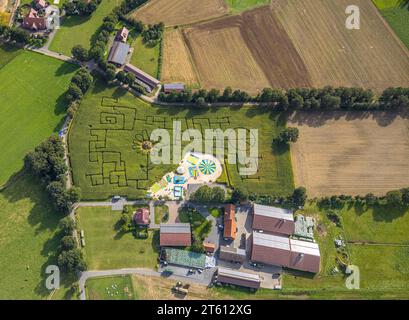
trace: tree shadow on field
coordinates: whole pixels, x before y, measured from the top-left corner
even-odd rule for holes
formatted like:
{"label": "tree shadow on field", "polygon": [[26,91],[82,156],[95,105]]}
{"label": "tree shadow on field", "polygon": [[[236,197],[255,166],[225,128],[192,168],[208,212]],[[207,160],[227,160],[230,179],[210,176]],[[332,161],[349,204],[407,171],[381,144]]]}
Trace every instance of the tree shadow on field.
{"label": "tree shadow on field", "polygon": [[373,217],[374,221],[391,222],[401,217],[407,213],[409,208],[404,206],[379,205],[373,207]]}
{"label": "tree shadow on field", "polygon": [[63,63],[62,62],[58,68],[57,68],[55,72],[55,76],[60,76],[73,73],[74,72],[80,68],[76,65],[66,62]]}
{"label": "tree shadow on field", "polygon": [[302,126],[302,125],[317,128],[325,125],[327,122],[337,120],[344,119],[347,121],[361,120],[372,119],[377,122],[379,126],[385,127],[391,124],[395,121],[397,117],[408,118],[408,112],[387,111],[389,112],[381,111],[298,111],[293,113],[289,119],[290,123]]}

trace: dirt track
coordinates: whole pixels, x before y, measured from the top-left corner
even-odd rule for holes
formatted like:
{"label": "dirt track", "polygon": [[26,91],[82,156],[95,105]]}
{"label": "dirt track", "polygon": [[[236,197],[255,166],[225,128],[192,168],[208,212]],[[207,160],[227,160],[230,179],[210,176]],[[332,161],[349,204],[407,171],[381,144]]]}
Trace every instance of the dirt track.
{"label": "dirt track", "polygon": [[291,147],[292,161],[296,186],[305,186],[310,197],[346,194],[351,195],[364,195],[371,192],[377,195],[382,195],[391,190],[409,186],[409,119],[398,116],[385,115],[381,113],[338,113],[327,113],[324,118],[319,113],[299,113],[289,122],[289,126],[297,126],[300,131],[300,140]]}
{"label": "dirt track", "polygon": [[207,0],[203,1],[193,0],[151,0],[148,4],[137,10],[130,16],[147,24],[151,24],[163,22],[168,26],[181,25],[202,21],[217,17],[222,16],[228,13],[228,8],[223,0]]}

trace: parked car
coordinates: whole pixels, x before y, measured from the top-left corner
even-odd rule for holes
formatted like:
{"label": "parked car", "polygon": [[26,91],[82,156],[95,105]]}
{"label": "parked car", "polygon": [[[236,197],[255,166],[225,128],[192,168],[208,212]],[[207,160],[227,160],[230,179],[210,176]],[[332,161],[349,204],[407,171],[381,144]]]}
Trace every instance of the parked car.
{"label": "parked car", "polygon": [[202,274],[203,270],[201,269],[199,269],[197,270],[199,274]]}
{"label": "parked car", "polygon": [[119,201],[121,198],[121,196],[117,195],[112,198],[114,202],[115,201]]}

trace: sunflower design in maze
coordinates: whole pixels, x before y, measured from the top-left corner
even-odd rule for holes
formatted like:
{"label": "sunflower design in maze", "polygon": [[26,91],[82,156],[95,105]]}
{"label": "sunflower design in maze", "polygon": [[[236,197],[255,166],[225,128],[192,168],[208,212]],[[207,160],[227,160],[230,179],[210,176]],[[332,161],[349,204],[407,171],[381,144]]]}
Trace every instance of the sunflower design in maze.
{"label": "sunflower design in maze", "polygon": [[[218,129],[225,130],[231,128],[230,116],[209,118],[198,116],[190,118],[186,117],[174,117],[167,115],[149,114],[149,111],[138,112],[138,109],[131,106],[121,105],[119,100],[104,97],[101,102],[101,111],[99,115],[99,121],[90,125],[89,154],[89,168],[93,168],[86,175],[92,186],[108,185],[118,187],[129,187],[145,191],[153,182],[150,176],[154,166],[150,161],[150,154],[140,147],[144,142],[149,141],[151,132],[155,129],[167,129],[172,132],[174,122],[179,120],[183,131],[189,129],[196,129],[202,132],[204,138],[205,129]],[[229,147],[226,142],[225,148]],[[224,170],[228,170],[226,165]],[[252,179],[257,178],[252,175]],[[150,110],[151,114],[155,111]]]}

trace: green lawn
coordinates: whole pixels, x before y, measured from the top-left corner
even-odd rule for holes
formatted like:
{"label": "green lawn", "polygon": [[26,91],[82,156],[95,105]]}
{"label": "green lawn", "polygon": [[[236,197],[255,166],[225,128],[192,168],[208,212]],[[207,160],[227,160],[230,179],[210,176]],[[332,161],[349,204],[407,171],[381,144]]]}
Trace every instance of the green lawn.
{"label": "green lawn", "polygon": [[65,117],[67,104],[64,98],[64,94],[77,67],[73,65],[29,51],[23,51],[19,52],[1,49],[0,54],[0,63],[10,60],[7,64],[0,69],[0,116],[2,120],[0,124],[0,144],[2,148],[0,155],[0,185],[4,184],[10,176],[22,169],[24,155],[31,150],[47,137],[61,129],[63,118]]}
{"label": "green lawn", "polygon": [[6,65],[11,61],[17,56],[23,52],[23,50],[18,49],[14,46],[6,44],[2,44],[4,45],[0,45],[0,69]]}
{"label": "green lawn", "polygon": [[157,262],[159,239],[159,231],[149,231],[149,237],[146,239],[137,239],[130,233],[123,234],[120,230],[119,221],[121,217],[121,213],[111,211],[111,207],[82,207],[77,210],[78,226],[78,230],[84,230],[86,245],[84,249],[85,255],[89,270],[98,270],[137,267],[155,268]]}
{"label": "green lawn", "polygon": [[153,47],[148,47],[144,45],[142,41],[142,37],[138,36],[133,42],[132,47],[134,50],[131,59],[131,63],[147,73],[154,77],[158,77],[158,62],[160,50],[160,43]]}
{"label": "green lawn", "polygon": [[0,191],[0,218],[2,222],[0,226],[0,264],[1,276],[0,299],[45,299],[50,293],[45,287],[45,268],[51,264],[56,264],[56,256],[60,239],[57,229],[60,217],[51,206],[48,197],[38,183],[30,175],[20,174],[12,179],[6,189]]}
{"label": "green lawn", "polygon": [[127,196],[132,199],[145,196],[147,189],[169,172],[175,169],[178,165],[153,165],[148,154],[141,150],[141,141],[148,140],[153,129],[166,128],[172,135],[173,120],[181,120],[182,129],[195,128],[203,132],[208,128],[220,128],[224,130],[232,128],[258,129],[259,145],[259,170],[255,175],[241,176],[238,170],[241,166],[234,164],[228,164],[224,166],[227,173],[229,185],[242,188],[250,192],[257,192],[261,194],[276,194],[289,195],[293,189],[293,176],[288,148],[273,148],[272,141],[284,127],[285,122],[268,108],[180,108],[176,107],[168,108],[152,106],[136,98],[118,87],[105,88],[102,83],[98,83],[85,97],[77,113],[70,131],[69,141],[74,177],[74,183],[82,188],[82,194],[85,199],[105,199],[116,194]]}
{"label": "green lawn", "polygon": [[234,12],[240,12],[255,7],[269,4],[272,0],[225,0],[225,1],[229,6],[232,10]]}
{"label": "green lawn", "polygon": [[[155,224],[165,223],[168,221],[169,215],[169,209],[167,205],[155,205],[154,209],[155,211]],[[165,219],[165,215],[167,215],[167,219]]]}
{"label": "green lawn", "polygon": [[86,284],[86,288],[87,300],[134,300],[135,298],[132,282],[131,276],[127,275],[122,276],[106,277],[94,278],[87,280]]}
{"label": "green lawn", "polygon": [[90,48],[90,42],[92,37],[96,31],[102,24],[103,18],[111,13],[114,7],[120,4],[121,0],[103,0],[94,13],[90,16],[86,16],[82,17],[78,16],[72,16],[66,17],[62,20],[61,29],[56,34],[50,46],[50,50],[57,52],[60,52],[71,57],[71,49],[76,45],[81,45],[88,49]]}
{"label": "green lawn", "polygon": [[409,2],[404,6],[405,0],[373,0],[375,4],[379,9],[381,14],[386,20],[390,25],[395,32],[405,45],[409,48]]}

